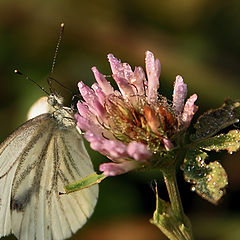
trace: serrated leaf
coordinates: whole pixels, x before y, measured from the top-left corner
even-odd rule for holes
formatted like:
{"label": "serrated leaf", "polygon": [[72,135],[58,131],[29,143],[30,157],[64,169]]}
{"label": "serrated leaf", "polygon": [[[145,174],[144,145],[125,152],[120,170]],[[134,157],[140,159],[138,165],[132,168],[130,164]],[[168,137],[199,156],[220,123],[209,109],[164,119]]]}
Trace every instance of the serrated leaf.
{"label": "serrated leaf", "polygon": [[232,153],[239,150],[240,148],[240,131],[238,130],[232,130],[225,134],[221,134],[205,140],[200,143],[197,145],[198,147],[208,151],[213,151],[211,150],[217,151],[226,150],[230,153]]}
{"label": "serrated leaf", "polygon": [[205,138],[213,136],[215,134],[221,130],[239,121],[240,115],[240,102],[238,101],[226,100],[225,102],[220,108],[208,111],[201,116],[199,118],[196,123],[194,127],[196,130],[195,134],[192,136],[192,140],[204,139]]}
{"label": "serrated leaf", "polygon": [[69,184],[64,187],[66,192],[65,192],[66,194],[77,191],[81,190],[85,188],[87,188],[93,185],[98,184],[104,179],[107,177],[103,174],[100,174],[94,173],[73,183]]}
{"label": "serrated leaf", "polygon": [[200,150],[196,149],[192,150],[192,149],[187,152],[183,167],[184,175],[185,180],[193,184],[192,191],[196,191],[201,197],[215,204],[220,200],[224,193],[224,187],[228,184],[226,172],[219,162],[215,161],[208,164],[204,162],[208,155],[204,152]]}

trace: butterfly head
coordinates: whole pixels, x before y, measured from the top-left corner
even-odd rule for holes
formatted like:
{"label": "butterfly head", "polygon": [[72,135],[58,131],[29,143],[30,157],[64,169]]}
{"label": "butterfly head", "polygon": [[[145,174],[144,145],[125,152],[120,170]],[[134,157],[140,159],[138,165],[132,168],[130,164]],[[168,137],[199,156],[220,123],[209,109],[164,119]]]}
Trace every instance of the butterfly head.
{"label": "butterfly head", "polygon": [[75,125],[74,113],[72,109],[67,107],[63,107],[63,98],[55,94],[51,94],[47,97],[43,97],[38,100],[33,104],[28,113],[27,118],[27,119],[31,119],[34,118],[39,115],[43,114],[48,113],[57,121],[59,125],[63,127],[67,127]]}

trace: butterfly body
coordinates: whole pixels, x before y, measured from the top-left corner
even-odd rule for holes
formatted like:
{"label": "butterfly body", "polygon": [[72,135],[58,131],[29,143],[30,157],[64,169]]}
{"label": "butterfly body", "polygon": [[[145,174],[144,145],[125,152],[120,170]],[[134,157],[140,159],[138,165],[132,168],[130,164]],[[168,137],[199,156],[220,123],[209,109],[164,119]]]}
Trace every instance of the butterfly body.
{"label": "butterfly body", "polygon": [[80,228],[81,228],[92,213],[96,203],[98,194],[98,186],[96,185],[78,192],[63,195],[59,195],[59,192],[64,192],[64,186],[88,175],[94,173],[93,167],[83,142],[82,137],[76,127],[74,117],[71,109],[62,106],[62,102],[55,95],[51,95],[47,98],[48,106],[48,112],[35,117],[27,121],[8,137],[0,146],[0,237],[13,233],[17,238],[22,240],[33,239],[42,239],[51,240],[68,238]]}

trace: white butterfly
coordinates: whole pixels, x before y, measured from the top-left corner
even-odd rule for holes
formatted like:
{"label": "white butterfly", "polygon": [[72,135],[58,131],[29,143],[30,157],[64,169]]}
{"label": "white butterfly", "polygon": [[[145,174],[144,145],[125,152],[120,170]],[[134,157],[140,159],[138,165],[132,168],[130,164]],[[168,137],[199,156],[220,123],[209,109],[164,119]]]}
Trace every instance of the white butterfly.
{"label": "white butterfly", "polygon": [[93,167],[89,156],[86,150],[81,136],[76,127],[72,110],[62,106],[61,99],[52,94],[39,101],[48,102],[48,113],[44,113],[27,121],[8,137],[0,146],[0,237],[13,233],[20,240],[35,239],[37,240],[64,239],[68,238],[80,228],[83,226],[94,210],[98,195],[98,186],[95,185],[83,190],[69,194],[59,195],[59,192],[64,192],[64,186],[88,175],[94,173]]}

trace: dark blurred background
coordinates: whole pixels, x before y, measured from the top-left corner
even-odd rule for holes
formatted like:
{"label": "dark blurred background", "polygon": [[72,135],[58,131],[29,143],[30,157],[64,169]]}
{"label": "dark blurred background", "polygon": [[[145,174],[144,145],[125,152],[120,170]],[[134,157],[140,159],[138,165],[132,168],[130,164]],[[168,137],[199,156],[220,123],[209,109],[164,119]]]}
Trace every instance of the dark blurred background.
{"label": "dark blurred background", "polygon": [[[103,0],[81,1],[74,0],[62,1],[40,1],[0,0],[0,7],[0,140],[4,140],[17,126],[24,122],[27,111],[34,101],[44,94],[37,86],[12,72],[16,67],[47,89],[46,79],[50,72],[52,61],[59,32],[59,26],[62,20],[65,24],[65,31],[54,71],[55,78],[77,94],[77,84],[80,80],[92,85],[94,78],[90,68],[95,65],[103,74],[111,74],[106,55],[111,52],[123,61],[129,63],[133,66],[144,66],[144,55],[146,50],[150,50],[160,59],[162,66],[162,72],[160,80],[161,93],[171,98],[173,83],[177,74],[183,75],[184,81],[188,84],[189,94],[197,93],[199,97],[197,103],[199,107],[198,115],[208,109],[219,107],[227,96],[239,100],[240,80],[239,68],[240,50],[240,1],[177,0],[150,0],[146,1],[132,0]],[[105,180],[100,186],[99,200],[95,212],[87,224],[72,239],[97,240],[154,240],[165,239],[157,229],[149,223],[155,206],[154,194],[151,188],[152,179],[156,179],[159,183],[159,190],[161,197],[167,199],[166,191],[162,181],[162,175],[156,171],[148,173],[132,173]],[[220,158],[229,176],[229,185],[227,189],[227,193],[218,205],[214,206],[190,191],[190,185],[183,181],[182,173],[179,172],[179,183],[185,209],[192,222],[196,240],[240,240],[240,154],[227,155],[223,153],[212,155],[216,160]],[[89,151],[97,169],[98,164],[106,160],[99,154]],[[58,88],[58,92],[64,96],[68,104],[72,95],[62,88]]]}

